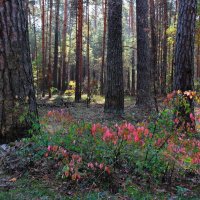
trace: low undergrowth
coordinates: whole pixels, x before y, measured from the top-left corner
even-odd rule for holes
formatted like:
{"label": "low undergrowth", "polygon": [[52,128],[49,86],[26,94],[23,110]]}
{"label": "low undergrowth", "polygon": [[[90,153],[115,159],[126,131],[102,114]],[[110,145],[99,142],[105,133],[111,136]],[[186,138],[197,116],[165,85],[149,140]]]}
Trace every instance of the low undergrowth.
{"label": "low undergrowth", "polygon": [[[137,195],[141,196],[141,191],[152,191],[144,194],[144,199],[152,199],[156,198],[153,194],[160,196],[159,199],[175,196],[181,199],[197,198],[199,190],[200,145],[198,129],[194,129],[195,122],[198,123],[199,119],[199,113],[196,113],[196,118],[189,108],[187,100],[188,97],[198,100],[196,94],[191,92],[185,93],[178,92],[168,95],[166,100],[167,106],[160,113],[155,115],[146,122],[134,124],[125,121],[121,123],[109,125],[86,123],[83,121],[77,121],[70,115],[63,110],[59,110],[49,111],[46,116],[41,119],[42,128],[40,133],[22,141],[17,149],[14,153],[18,158],[25,158],[26,164],[19,169],[22,171],[27,171],[34,176],[45,176],[49,180],[58,180],[64,183],[65,190],[64,194],[72,194],[73,198],[77,197],[75,191],[84,191],[91,197],[84,196],[84,199],[106,199],[108,194],[100,191],[108,191],[109,195],[123,195],[128,198],[133,198],[137,199]],[[189,116],[189,123],[186,124],[179,112],[182,107],[186,108],[185,115]],[[9,170],[9,161],[4,160],[4,166]]]}

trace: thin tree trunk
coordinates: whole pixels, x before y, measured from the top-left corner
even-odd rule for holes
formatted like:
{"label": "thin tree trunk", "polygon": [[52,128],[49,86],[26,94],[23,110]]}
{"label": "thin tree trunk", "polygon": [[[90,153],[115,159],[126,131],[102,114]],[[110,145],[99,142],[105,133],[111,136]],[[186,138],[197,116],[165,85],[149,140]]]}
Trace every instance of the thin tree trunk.
{"label": "thin tree trunk", "polygon": [[67,26],[67,16],[68,2],[69,1],[65,0],[64,13],[63,31],[62,34],[63,39],[62,44],[62,91],[65,91],[67,87],[68,81],[68,76],[66,72],[66,66],[67,68],[66,59],[67,54],[66,51],[66,42]]}
{"label": "thin tree trunk", "polygon": [[101,70],[100,85],[100,94],[103,95],[104,93],[104,85],[105,87],[104,83],[105,85],[104,81],[105,83],[104,79],[105,59],[105,54],[106,44],[106,40],[107,24],[107,0],[105,0],[103,8],[104,9],[103,13],[104,17],[104,26],[103,35],[102,50],[102,57]]}
{"label": "thin tree trunk", "polygon": [[60,4],[60,0],[56,0],[56,13],[55,28],[55,39],[54,54],[54,59],[53,74],[53,85],[56,89],[58,86],[58,51],[59,35],[59,16]]}
{"label": "thin tree trunk", "polygon": [[76,63],[76,81],[75,98],[75,102],[80,102],[81,98],[82,86],[82,65],[83,61],[82,54],[82,37],[83,15],[83,0],[79,0],[78,2],[77,15],[77,34],[76,51],[76,56],[77,54]]}
{"label": "thin tree trunk", "polygon": [[157,62],[157,38],[156,33],[156,29],[155,9],[155,5],[154,0],[150,0],[150,18],[151,36],[151,74],[153,75],[151,75],[153,86],[154,99],[156,110],[158,111],[157,101],[158,89],[159,82]]}
{"label": "thin tree trunk", "polygon": [[162,79],[161,84],[161,93],[164,95],[166,95],[166,86],[167,70],[167,56],[168,50],[167,41],[167,37],[168,21],[168,13],[167,0],[163,0],[163,9],[164,7],[163,12],[164,16],[163,17],[164,21],[163,25],[164,23],[164,30],[163,47],[163,59],[162,66],[161,81]]}
{"label": "thin tree trunk", "polygon": [[34,39],[34,52],[33,61],[37,59],[37,40],[36,27],[35,12],[35,5],[33,5],[33,25]]}
{"label": "thin tree trunk", "polygon": [[[197,73],[197,79],[199,79],[200,77],[200,26],[199,29],[197,33],[197,43],[196,58],[197,71],[196,75]],[[200,15],[198,21],[199,23],[200,25]]]}
{"label": "thin tree trunk", "polygon": [[88,32],[87,37],[87,75],[88,79],[87,86],[87,92],[88,100],[89,102],[91,97],[90,78],[90,13],[89,4],[89,0],[87,0],[87,34]]}
{"label": "thin tree trunk", "polygon": [[134,8],[134,4],[133,0],[131,0],[130,3],[130,25],[133,41],[132,40],[133,44],[133,47],[131,59],[131,63],[132,77],[131,91],[131,95],[135,96],[136,91],[135,90],[136,87],[135,86],[136,79],[135,76],[136,72],[135,74],[135,46],[134,42],[135,34],[135,21]]}
{"label": "thin tree trunk", "polygon": [[[171,76],[171,86],[172,86],[171,90],[173,91],[174,86],[173,88],[174,76],[174,68],[175,62],[174,64],[175,60],[175,44],[173,44],[173,51],[172,49],[173,53],[172,63]],[[177,17],[175,13],[174,18],[174,26],[176,29],[177,23]],[[176,5],[175,12],[176,14],[178,11],[178,0],[175,0]]]}
{"label": "thin tree trunk", "polygon": [[45,62],[46,58],[44,57],[46,57],[45,48],[45,0],[42,0],[42,97],[46,96],[45,95]]}
{"label": "thin tree trunk", "polygon": [[52,26],[53,10],[53,0],[50,0],[50,8],[49,23],[49,55],[48,59],[49,57],[48,62],[48,88],[49,98],[51,98],[51,97],[52,93],[51,95],[52,79],[52,55],[51,56],[52,52],[51,50],[52,40]]}
{"label": "thin tree trunk", "polygon": [[[38,53],[37,41],[36,26],[35,11],[35,6],[33,3],[33,24],[34,40],[34,60],[36,60],[36,78],[37,76],[36,81],[37,88],[39,88],[39,67],[37,63]],[[38,93],[37,94],[38,96]]]}
{"label": "thin tree trunk", "polygon": [[98,13],[97,6],[97,0],[94,0],[95,4],[95,14],[94,27],[96,31],[97,29],[97,13],[98,15],[97,11]]}
{"label": "thin tree trunk", "polygon": [[[66,70],[67,76],[67,80],[70,81],[71,79],[71,75],[70,77],[71,71],[70,66],[71,58],[72,40],[72,16],[70,12],[69,23],[69,28],[70,26],[69,31],[69,48],[68,53],[67,68],[66,67],[67,72]],[[70,10],[72,7],[72,2],[70,5]],[[72,80],[75,80],[75,78],[73,79],[72,77]]]}
{"label": "thin tree trunk", "polygon": [[197,77],[199,80],[200,76],[200,46],[198,43],[197,50],[197,55],[196,59],[197,65]]}

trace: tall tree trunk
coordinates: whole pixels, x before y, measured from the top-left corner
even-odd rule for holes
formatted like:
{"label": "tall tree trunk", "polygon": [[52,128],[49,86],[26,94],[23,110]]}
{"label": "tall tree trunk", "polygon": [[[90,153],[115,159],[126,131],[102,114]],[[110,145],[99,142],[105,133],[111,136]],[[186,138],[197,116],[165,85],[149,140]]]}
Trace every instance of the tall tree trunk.
{"label": "tall tree trunk", "polygon": [[[62,51],[58,51],[58,64],[59,62],[58,67],[58,86],[57,87],[60,92],[62,88],[61,89],[62,79]],[[58,46],[62,48],[62,35],[59,34],[59,39]]]}
{"label": "tall tree trunk", "polygon": [[137,55],[137,92],[136,105],[141,106],[149,106],[150,104],[150,88],[151,82],[150,75],[149,60],[150,62],[149,53],[150,55],[149,48],[149,39],[148,34],[149,30],[148,23],[148,0],[136,0],[137,20],[137,50],[138,48]]}
{"label": "tall tree trunk", "polygon": [[151,77],[153,85],[153,89],[155,105],[157,111],[158,111],[157,102],[158,89],[159,81],[158,73],[157,60],[157,43],[156,28],[155,9],[155,4],[154,0],[150,0],[150,19],[151,37]]}
{"label": "tall tree trunk", "polygon": [[[66,70],[67,68],[67,80],[70,81],[71,79],[71,74],[70,76],[71,72],[70,66],[71,58],[72,42],[72,26],[73,22],[71,13],[70,12],[69,21],[69,44],[68,55],[67,66]],[[72,1],[70,5],[69,4],[71,10],[72,6]],[[72,80],[76,80],[74,79],[76,78],[72,79]]]}
{"label": "tall tree trunk", "polygon": [[55,39],[54,54],[54,59],[53,74],[53,85],[56,89],[58,86],[58,52],[59,36],[59,16],[60,4],[60,0],[56,0],[56,13],[55,28]]}
{"label": "tall tree trunk", "polygon": [[[176,37],[175,58],[175,62],[174,83],[173,88],[174,86],[174,90],[179,90],[184,91],[193,90],[194,86],[194,54],[195,26],[197,7],[197,0],[180,0],[179,3],[179,7],[178,24]],[[180,105],[179,112],[179,117],[180,115],[182,120],[183,118],[186,126],[188,122],[190,124],[191,124],[193,128],[193,124],[190,118],[190,113],[193,112],[193,104],[192,100],[188,97],[188,102],[190,105],[190,110],[189,114],[187,109],[183,106]]]}
{"label": "tall tree trunk", "polygon": [[[37,62],[38,54],[37,40],[36,27],[36,22],[35,9],[35,5],[33,2],[33,24],[34,40],[34,60],[36,60],[36,81],[37,89],[39,89],[39,67]],[[38,96],[38,93],[37,94]]]}
{"label": "tall tree trunk", "polygon": [[[32,115],[37,116],[37,110],[36,106],[35,93],[33,83],[32,69],[31,62],[29,42],[28,35],[28,20],[25,5],[23,1],[15,0],[8,1],[1,1],[0,4],[0,73],[0,143],[2,143],[19,138],[22,133],[32,127],[31,121],[29,120]],[[26,114],[25,122],[20,122],[20,116]]]}
{"label": "tall tree trunk", "polygon": [[34,51],[33,60],[34,62],[37,58],[37,41],[36,26],[35,11],[35,6],[33,3],[33,26],[34,40]]}
{"label": "tall tree trunk", "polygon": [[89,100],[91,95],[90,80],[90,13],[89,4],[89,0],[87,0],[87,75],[88,79],[87,86],[87,92],[88,100]]}
{"label": "tall tree trunk", "polygon": [[98,13],[97,7],[98,9],[97,2],[99,0],[94,0],[95,6],[95,14],[94,27],[96,32],[97,28],[97,13],[98,15],[97,11]]}
{"label": "tall tree trunk", "polygon": [[67,26],[67,16],[68,2],[69,1],[65,0],[64,13],[64,19],[63,26],[62,39],[63,37],[62,44],[62,91],[65,91],[67,87],[68,81],[67,69],[65,68],[67,67],[66,60],[66,53],[67,55],[66,48],[66,42]]}
{"label": "tall tree trunk", "polygon": [[75,96],[75,100],[76,102],[80,102],[81,98],[82,84],[82,65],[83,61],[82,54],[82,37],[83,15],[83,0],[78,0],[77,17],[77,27],[76,50],[76,56],[77,54],[76,61],[76,83]]}
{"label": "tall tree trunk", "polygon": [[[198,79],[200,78],[200,26],[199,29],[197,32],[197,43],[196,58],[197,70],[197,74],[196,72],[197,76],[197,80]],[[200,15],[198,21],[199,23],[199,27],[200,25]]]}
{"label": "tall tree trunk", "polygon": [[45,42],[45,0],[42,0],[42,12],[41,10],[42,16],[42,95],[44,98],[45,94],[45,67],[46,63],[45,62],[46,58],[44,57],[46,57]]}
{"label": "tall tree trunk", "polygon": [[[173,44],[173,50],[172,48],[173,54],[172,62],[171,77],[171,84],[172,86],[171,91],[173,91],[174,85],[173,87],[174,77],[174,69],[175,55],[175,44]],[[176,29],[177,25],[177,15],[175,14],[174,17],[174,26]],[[178,0],[175,0],[175,5],[176,5],[175,9],[175,13],[176,13],[178,12]]]}
{"label": "tall tree trunk", "polygon": [[197,48],[197,53],[196,57],[197,69],[197,77],[199,80],[200,76],[200,46],[198,43]]}
{"label": "tall tree trunk", "polygon": [[124,95],[123,74],[122,49],[122,0],[109,0],[108,3],[108,30],[107,51],[107,81],[106,88],[105,105],[104,110],[105,112],[114,113],[120,114],[124,112]]}
{"label": "tall tree trunk", "polygon": [[135,36],[135,21],[134,8],[134,4],[133,0],[130,0],[130,26],[133,39],[133,47],[131,59],[131,64],[132,76],[132,80],[131,93],[134,97],[136,92],[135,89],[136,88],[135,85],[136,81],[135,78],[136,80],[135,75],[136,74],[135,71],[135,46],[134,42]]}
{"label": "tall tree trunk", "polygon": [[189,0],[191,1],[183,0],[178,1],[180,2],[179,7],[180,5],[179,12],[178,23],[176,39],[175,56],[175,63],[174,84],[174,90],[181,90],[183,91],[192,90],[194,82],[193,83],[194,71],[194,40],[195,28],[196,14],[197,0]]}
{"label": "tall tree trunk", "polygon": [[197,48],[197,53],[196,57],[197,71],[196,76],[198,80],[200,77],[200,46],[198,43]]}
{"label": "tall tree trunk", "polygon": [[49,23],[49,48],[48,46],[49,50],[48,63],[48,88],[49,98],[51,98],[51,94],[52,80],[52,57],[51,53],[52,54],[51,50],[52,40],[52,26],[53,10],[53,0],[50,0],[50,8]]}
{"label": "tall tree trunk", "polygon": [[100,94],[103,95],[104,93],[104,85],[105,87],[104,82],[105,82],[104,78],[105,60],[105,54],[106,44],[106,40],[107,24],[107,0],[106,0],[104,1],[103,2],[103,7],[104,23],[103,35],[102,50],[102,59],[101,68],[100,83]]}
{"label": "tall tree trunk", "polygon": [[167,52],[168,54],[167,37],[168,21],[168,11],[167,0],[163,0],[163,13],[164,17],[163,15],[164,23],[164,30],[163,47],[163,57],[162,62],[161,79],[161,93],[164,95],[166,95],[166,87],[167,65]]}
{"label": "tall tree trunk", "polygon": [[163,17],[162,9],[163,5],[162,7],[162,1],[160,0],[158,2],[158,52],[157,56],[158,54],[157,62],[158,60],[158,65],[156,66],[158,66],[159,82],[159,92],[161,95],[161,91],[162,75],[162,62],[163,56],[162,58],[163,52],[163,47],[162,49],[163,45],[162,46],[163,42],[163,20],[162,15]]}

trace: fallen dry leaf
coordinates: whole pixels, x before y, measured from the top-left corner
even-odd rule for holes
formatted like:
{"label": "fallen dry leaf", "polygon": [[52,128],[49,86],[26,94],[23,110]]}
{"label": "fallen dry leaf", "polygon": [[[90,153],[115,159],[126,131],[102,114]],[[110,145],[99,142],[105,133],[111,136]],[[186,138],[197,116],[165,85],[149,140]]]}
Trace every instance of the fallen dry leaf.
{"label": "fallen dry leaf", "polygon": [[10,182],[16,182],[17,180],[17,178],[13,178],[8,181]]}

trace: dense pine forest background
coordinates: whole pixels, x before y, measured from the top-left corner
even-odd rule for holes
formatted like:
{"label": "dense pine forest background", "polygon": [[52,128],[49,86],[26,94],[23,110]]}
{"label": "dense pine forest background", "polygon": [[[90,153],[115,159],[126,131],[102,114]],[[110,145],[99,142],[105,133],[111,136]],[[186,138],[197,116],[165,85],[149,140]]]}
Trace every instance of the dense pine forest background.
{"label": "dense pine forest background", "polygon": [[[98,94],[103,94],[106,86],[106,80],[107,31],[107,21],[108,1],[99,1],[81,2],[80,10],[77,10],[78,2],[69,0],[67,1],[31,1],[28,10],[31,54],[33,62],[34,77],[38,92],[47,92],[49,87],[53,90],[52,86],[60,91],[65,91],[70,81],[76,81],[76,73],[81,73],[82,84],[82,90],[87,94],[88,82],[88,75],[92,86],[91,90],[96,87]],[[167,93],[173,90],[172,86],[173,80],[175,41],[177,28],[178,6],[178,1],[163,1],[150,2],[145,14],[141,13],[144,18],[148,20],[149,16],[149,23],[146,30],[152,38],[148,45],[153,49],[154,54],[151,60],[155,56],[151,69],[152,79],[156,84],[158,95]],[[137,43],[136,18],[136,1],[123,1],[122,28],[123,65],[124,83],[124,89],[127,94],[135,95],[136,86]],[[196,36],[195,45],[195,80],[199,79],[199,35],[198,31],[199,21],[197,16]],[[76,70],[78,53],[77,46],[81,42],[82,55],[80,59],[81,71]],[[112,45],[116,44],[114,38],[112,42]],[[116,13],[116,17],[120,13]]]}

